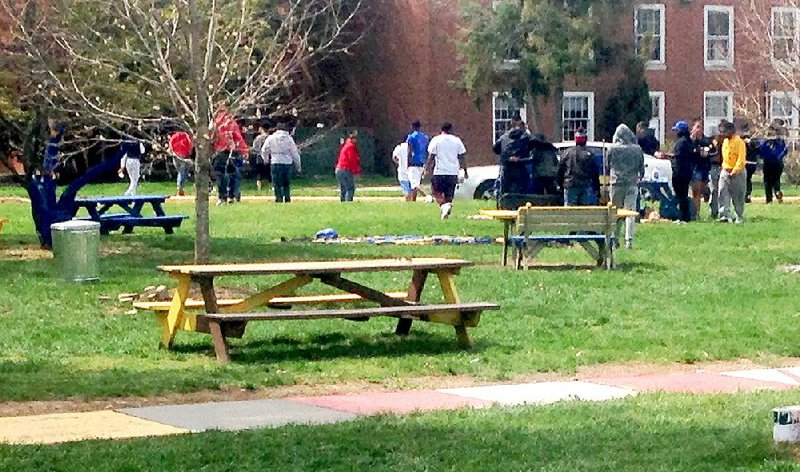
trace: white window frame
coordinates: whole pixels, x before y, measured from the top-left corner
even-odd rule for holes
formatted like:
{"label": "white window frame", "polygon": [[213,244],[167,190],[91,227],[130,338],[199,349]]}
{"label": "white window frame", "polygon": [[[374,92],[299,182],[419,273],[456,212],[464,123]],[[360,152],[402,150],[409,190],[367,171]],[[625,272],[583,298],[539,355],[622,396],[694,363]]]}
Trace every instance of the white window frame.
{"label": "white window frame", "polygon": [[[784,119],[786,122],[786,128],[789,132],[789,138],[793,141],[797,139],[800,129],[800,100],[797,93],[792,91],[785,92],[781,91],[771,91],[769,95],[769,104],[768,113],[770,122],[777,118]],[[774,114],[774,99],[779,96],[783,98],[790,98],[792,102],[792,107],[790,115],[784,116],[778,116]]]}
{"label": "white window frame", "polygon": [[[734,13],[734,7],[729,5],[706,5],[704,8],[704,64],[707,69],[729,69],[733,67],[734,61],[735,40]],[[709,37],[709,12],[723,12],[728,14],[729,20],[728,29],[729,53],[727,58],[723,60],[711,60],[708,55],[709,53],[709,41],[713,39],[722,39],[722,37]]]}
{"label": "white window frame", "polygon": [[[498,98],[510,97],[510,93],[506,93],[494,92],[492,96],[492,130],[491,135],[493,139],[492,144],[494,144],[499,136],[496,135],[496,126],[499,121],[503,121],[510,122],[510,118],[508,119],[502,119],[500,120],[496,118],[497,102]],[[523,120],[527,122],[526,115],[526,108],[524,104],[519,110],[519,113]]]}
{"label": "white window frame", "polygon": [[665,91],[650,91],[649,94],[651,101],[656,98],[660,104],[658,116],[656,117],[652,117],[648,124],[651,129],[652,127],[652,123],[653,119],[657,119],[659,123],[657,137],[662,144],[665,139],[666,128],[665,113]]}
{"label": "white window frame", "polygon": [[[794,40],[794,51],[789,51],[789,58],[784,62],[792,63],[796,63],[800,57],[800,8],[794,7],[773,7],[771,11],[770,32],[769,36],[770,38],[771,56],[772,60],[779,61],[784,61],[784,59],[778,59],[775,54],[775,47],[776,39],[790,39]],[[795,29],[793,37],[784,36],[776,37],[776,14],[781,14],[784,13],[795,14]]]}
{"label": "white window frame", "polygon": [[660,23],[659,28],[659,40],[660,60],[647,60],[644,66],[648,69],[666,69],[666,12],[664,3],[658,4],[642,4],[634,6],[634,40],[636,49],[638,54],[638,43],[639,37],[638,28],[639,14],[640,10],[654,10],[659,12]]}
{"label": "white window frame", "polygon": [[[704,92],[703,103],[703,116],[704,130],[707,136],[711,136],[717,134],[717,130],[720,119],[725,119],[730,122],[733,122],[733,118],[734,96],[733,92],[723,91],[709,91]],[[721,98],[727,98],[728,102],[727,117],[716,116],[712,117],[715,121],[710,121],[709,118],[707,106],[707,102],[709,98]]]}
{"label": "white window frame", "polygon": [[564,92],[562,100],[562,112],[561,141],[565,140],[564,131],[563,133],[564,127],[563,125],[565,120],[564,115],[566,100],[568,98],[587,98],[588,110],[588,115],[587,120],[588,124],[586,128],[588,141],[593,141],[595,134],[595,96],[594,92],[585,92],[579,91],[577,92]]}

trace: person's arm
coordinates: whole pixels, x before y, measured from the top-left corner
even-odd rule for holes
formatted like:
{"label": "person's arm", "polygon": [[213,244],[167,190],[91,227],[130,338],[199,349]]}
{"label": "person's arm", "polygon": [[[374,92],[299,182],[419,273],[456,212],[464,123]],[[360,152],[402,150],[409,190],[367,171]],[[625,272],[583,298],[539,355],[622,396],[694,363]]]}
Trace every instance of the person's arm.
{"label": "person's arm", "polygon": [[501,156],[502,147],[501,140],[502,139],[498,139],[494,144],[492,148],[493,151],[496,155]]}
{"label": "person's arm", "polygon": [[734,152],[736,155],[736,161],[734,166],[730,173],[733,175],[737,175],[745,168],[747,161],[747,148],[743,140],[735,140],[736,144],[735,146],[731,146],[731,152]]}
{"label": "person's arm", "polygon": [[265,139],[263,144],[260,150],[260,154],[265,165],[266,164],[270,164],[270,147],[272,139],[272,134]]}
{"label": "person's arm", "polygon": [[436,154],[432,152],[429,152],[429,157],[424,167],[423,176],[424,177],[431,174],[433,171],[434,166],[436,158]]}
{"label": "person's arm", "polygon": [[463,153],[458,155],[459,164],[461,169],[463,169],[464,173],[464,179],[468,179],[469,178],[468,173],[468,168],[466,162],[466,153]]}
{"label": "person's arm", "polygon": [[644,155],[643,153],[639,153],[638,157],[638,171],[637,169],[638,175],[637,180],[640,181],[643,179],[645,174]]}
{"label": "person's arm", "polygon": [[407,150],[407,154],[406,152],[407,157],[407,161],[409,164],[409,166],[412,162],[413,152],[413,146],[410,138],[408,137],[406,138]]}
{"label": "person's arm", "polygon": [[292,138],[290,145],[290,151],[293,159],[293,163],[298,173],[302,173],[302,162],[300,153],[296,144]]}

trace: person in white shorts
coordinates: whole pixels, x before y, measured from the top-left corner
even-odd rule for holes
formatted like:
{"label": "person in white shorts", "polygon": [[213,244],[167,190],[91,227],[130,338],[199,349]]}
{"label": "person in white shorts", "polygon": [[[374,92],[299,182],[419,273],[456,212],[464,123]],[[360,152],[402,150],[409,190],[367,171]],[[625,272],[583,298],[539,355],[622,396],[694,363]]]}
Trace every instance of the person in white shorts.
{"label": "person in white shorts", "polygon": [[397,166],[397,178],[403,195],[407,197],[411,193],[413,188],[411,185],[408,175],[408,144],[404,142],[397,145],[394,149],[392,155],[392,160]]}
{"label": "person in white shorts", "polygon": [[465,180],[469,178],[465,159],[466,149],[461,139],[452,134],[453,125],[447,121],[441,126],[442,133],[431,140],[428,148],[429,158],[425,168],[424,175],[432,174],[431,181],[433,196],[440,205],[441,218],[446,219],[450,216],[452,209],[452,203],[456,187],[459,180],[459,170],[463,168]]}

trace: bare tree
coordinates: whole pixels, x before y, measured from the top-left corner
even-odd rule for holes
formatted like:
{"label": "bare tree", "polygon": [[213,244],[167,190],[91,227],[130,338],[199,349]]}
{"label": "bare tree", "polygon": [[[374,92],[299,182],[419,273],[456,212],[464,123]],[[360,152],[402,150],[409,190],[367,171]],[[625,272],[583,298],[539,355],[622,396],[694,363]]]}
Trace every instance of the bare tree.
{"label": "bare tree", "polygon": [[[53,0],[40,3],[36,0],[0,0],[0,9],[11,23],[16,63],[26,71],[31,82],[26,88],[33,101],[70,118],[95,121],[129,135],[170,124],[193,132],[196,149],[196,261],[208,261],[210,254],[208,203],[215,115],[225,110],[238,117],[299,116],[310,114],[316,118],[335,111],[327,95],[314,86],[314,69],[322,62],[349,52],[364,30],[357,20],[364,9],[363,0],[103,0]],[[131,131],[121,125],[134,125]]]}

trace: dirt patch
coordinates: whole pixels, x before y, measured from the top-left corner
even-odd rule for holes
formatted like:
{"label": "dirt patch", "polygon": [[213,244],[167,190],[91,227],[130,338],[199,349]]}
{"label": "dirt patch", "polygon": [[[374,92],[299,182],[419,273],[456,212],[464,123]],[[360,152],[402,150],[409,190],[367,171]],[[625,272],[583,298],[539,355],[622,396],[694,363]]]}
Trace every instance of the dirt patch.
{"label": "dirt patch", "polygon": [[51,251],[43,249],[35,245],[20,245],[22,246],[4,247],[0,246],[0,259],[13,260],[40,260],[53,259],[53,255]]}
{"label": "dirt patch", "polygon": [[577,373],[572,375],[554,372],[519,375],[502,381],[495,382],[464,376],[435,377],[431,376],[396,379],[386,379],[381,382],[355,381],[333,384],[296,385],[252,390],[240,388],[222,388],[218,390],[206,390],[188,393],[172,393],[147,397],[122,397],[99,399],[72,398],[61,400],[18,402],[0,402],[0,417],[72,412],[79,412],[149,406],[198,403],[221,401],[239,401],[269,399],[280,399],[299,396],[315,396],[408,390],[420,390],[482,386],[493,384],[527,383],[549,381],[589,380],[599,378],[696,372],[719,372],[750,369],[795,366],[800,364],[800,359],[776,356],[755,361],[747,359],[719,362],[687,364],[664,364],[640,362],[621,364],[609,364],[580,367]]}

